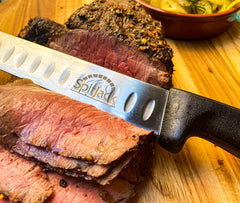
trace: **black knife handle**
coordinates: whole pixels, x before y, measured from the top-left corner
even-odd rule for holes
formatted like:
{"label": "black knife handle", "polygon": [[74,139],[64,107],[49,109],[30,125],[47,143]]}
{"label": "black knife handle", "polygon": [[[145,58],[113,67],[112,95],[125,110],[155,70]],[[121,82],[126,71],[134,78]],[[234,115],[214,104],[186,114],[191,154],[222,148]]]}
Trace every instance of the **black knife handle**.
{"label": "black knife handle", "polygon": [[197,133],[198,136],[207,140],[223,148],[229,152],[240,158],[240,110],[236,108],[220,103],[216,101],[199,96],[191,93],[176,89],[171,89],[170,92],[165,115],[162,126],[162,130],[160,136],[158,136],[158,143],[164,148],[171,152],[176,152],[180,151],[189,136],[189,131],[200,131],[203,133]]}

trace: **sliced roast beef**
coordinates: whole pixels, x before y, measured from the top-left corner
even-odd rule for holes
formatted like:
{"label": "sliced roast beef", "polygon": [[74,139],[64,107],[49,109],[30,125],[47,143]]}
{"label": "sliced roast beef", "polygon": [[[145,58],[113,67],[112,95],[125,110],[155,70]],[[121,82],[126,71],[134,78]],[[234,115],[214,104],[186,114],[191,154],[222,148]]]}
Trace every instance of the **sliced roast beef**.
{"label": "sliced roast beef", "polygon": [[25,39],[49,46],[49,47],[105,67],[110,69],[165,88],[169,88],[172,84],[171,79],[173,68],[172,58],[173,54],[171,49],[164,38],[164,31],[160,22],[152,19],[139,4],[132,0],[109,0],[105,1],[97,0],[78,9],[69,19],[66,23],[66,26],[58,24],[50,20],[38,17],[31,19],[26,27],[20,32],[19,36]]}
{"label": "sliced roast beef", "polygon": [[7,150],[0,144],[0,194],[5,194],[11,201],[18,202],[43,202],[51,195],[53,190],[51,185],[47,178],[46,174],[41,171],[41,168],[34,163],[23,159],[11,153]]}
{"label": "sliced roast beef", "polygon": [[14,134],[9,132],[4,134],[2,129],[0,127],[0,138],[1,142],[7,146],[12,151],[21,155],[26,158],[30,158],[40,164],[45,171],[53,171],[70,176],[75,177],[81,177],[87,180],[94,180],[102,185],[109,184],[111,180],[117,177],[119,173],[128,180],[132,182],[139,182],[145,175],[146,170],[146,166],[150,166],[151,154],[154,148],[153,143],[150,138],[148,142],[144,142],[144,146],[139,147],[138,153],[137,151],[128,152],[117,161],[109,165],[90,164],[85,161],[71,158],[64,157],[60,155],[52,153],[51,151],[46,151],[45,149],[24,143],[19,137]]}
{"label": "sliced roast beef", "polygon": [[102,111],[92,106],[69,98],[65,96],[41,88],[30,82],[23,84],[20,82],[16,82],[13,89],[11,85],[0,86],[0,113],[2,121],[7,127],[13,131],[26,143],[48,149],[63,156],[86,160],[90,163],[96,163],[106,165],[116,160],[126,152],[136,147],[141,139],[150,134],[151,132],[133,125],[108,113]]}
{"label": "sliced roast beef", "polygon": [[[45,171],[53,171],[70,176],[77,177],[81,177],[87,180],[94,180],[99,183],[103,185],[109,184],[111,180],[118,176],[122,169],[126,167],[129,163],[135,156],[136,152],[130,152],[122,157],[115,163],[108,165],[89,164],[89,163],[85,161],[72,158],[65,157],[57,154],[55,154],[42,148],[27,144],[20,139],[19,137],[11,133],[7,133],[9,134],[0,135],[0,139],[2,143],[9,147],[7,148],[12,151],[21,155],[26,158],[33,158],[30,160],[36,161],[40,164]],[[0,132],[2,131],[0,127]]]}
{"label": "sliced roast beef", "polygon": [[46,174],[41,171],[40,167],[35,165],[35,163],[24,159],[10,152],[1,145],[0,146],[0,194],[2,194],[9,199],[0,200],[1,203],[10,203],[10,201],[17,202],[29,203],[46,202],[50,203],[69,202],[75,203],[88,202],[100,203],[105,202],[126,202],[132,195],[135,187],[127,181],[120,178],[115,179],[112,183],[106,186],[102,186],[96,183],[86,181],[75,178],[70,178],[65,176],[61,176],[54,173],[50,173]]}
{"label": "sliced roast beef", "polygon": [[[75,176],[83,177],[84,173],[85,173],[89,180],[91,178],[87,176],[89,176],[98,177],[106,173],[110,166],[99,165],[95,164],[89,164],[88,162],[81,160],[66,157],[53,153],[42,148],[27,144],[24,142],[15,134],[8,133],[8,134],[3,135],[5,136],[0,135],[0,139],[2,143],[6,145],[12,151],[27,158],[33,158],[52,167],[57,168],[60,170],[62,169],[72,171],[70,170],[75,170],[78,172]],[[1,129],[0,127],[0,131],[1,133]]]}
{"label": "sliced roast beef", "polygon": [[[99,110],[92,106],[71,99],[67,97],[44,89],[37,86],[28,80],[19,80],[11,84],[0,86],[0,140],[13,151],[25,157],[30,158],[42,163],[42,165],[46,171],[53,171],[75,177],[82,177],[88,180],[94,180],[103,185],[109,184],[110,181],[115,178],[132,162],[139,159],[139,156],[144,157],[138,152],[144,151],[147,157],[150,155],[153,149],[152,145],[154,138],[151,132],[137,127],[125,121],[107,113]],[[140,159],[139,164],[146,167],[147,159]],[[145,171],[141,169],[138,171]]]}
{"label": "sliced roast beef", "polygon": [[84,181],[74,178],[70,178],[65,176],[63,177],[59,175],[52,173],[48,174],[49,179],[52,184],[54,188],[53,195],[45,202],[50,203],[68,202],[77,203],[81,203],[90,202],[99,203],[110,202],[112,203],[117,202],[121,203],[125,202],[133,195],[134,187],[130,183],[123,179],[119,178],[113,181],[110,185],[104,186],[99,185],[94,183]]}

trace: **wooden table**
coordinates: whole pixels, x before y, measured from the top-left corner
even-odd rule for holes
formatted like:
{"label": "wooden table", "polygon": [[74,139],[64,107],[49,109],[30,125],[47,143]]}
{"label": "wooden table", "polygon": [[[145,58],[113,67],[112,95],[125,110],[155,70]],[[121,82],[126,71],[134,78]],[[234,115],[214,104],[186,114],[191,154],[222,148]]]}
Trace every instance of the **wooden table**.
{"label": "wooden table", "polygon": [[[138,187],[137,195],[131,202],[147,202],[151,203],[162,202],[240,202],[240,160],[223,150],[206,141],[199,138],[191,138],[185,145],[182,151],[177,154],[172,154],[167,152],[159,147],[157,149],[152,171],[146,179],[146,181]],[[190,41],[175,40],[167,39],[174,51],[174,58],[175,70],[173,78],[174,87],[189,91],[240,108],[240,25],[236,22],[226,33],[208,40]],[[47,18],[63,24],[73,12],[82,5],[92,0],[12,0],[8,0],[0,4],[0,31],[15,35],[26,25],[29,19],[38,15]],[[0,84],[8,82],[12,77],[7,74],[0,71]]]}

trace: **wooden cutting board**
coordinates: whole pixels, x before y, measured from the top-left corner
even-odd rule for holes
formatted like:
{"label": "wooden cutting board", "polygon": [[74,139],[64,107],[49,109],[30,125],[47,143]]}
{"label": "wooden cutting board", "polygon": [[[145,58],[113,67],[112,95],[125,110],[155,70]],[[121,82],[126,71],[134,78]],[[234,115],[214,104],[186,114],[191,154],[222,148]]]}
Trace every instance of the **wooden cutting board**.
{"label": "wooden cutting board", "polygon": [[[218,202],[240,202],[240,160],[223,150],[206,141],[199,138],[191,138],[185,145],[182,151],[177,154],[173,154],[169,153],[157,146],[156,155],[153,161],[153,166],[151,171],[146,179],[142,184],[138,186],[137,194],[130,202],[134,203],[136,202],[143,203],[148,202],[152,203],[159,202]],[[174,87],[202,95],[231,105],[240,108],[240,25],[236,22],[226,33],[208,40],[189,41],[175,40],[167,39],[174,51],[174,58],[175,70],[173,78]],[[73,12],[84,4],[92,1],[89,0],[8,0],[0,4],[0,31],[15,35],[25,26],[30,18],[37,16],[46,17],[59,23],[64,23]],[[0,71],[0,84],[4,84],[13,78],[9,75]]]}

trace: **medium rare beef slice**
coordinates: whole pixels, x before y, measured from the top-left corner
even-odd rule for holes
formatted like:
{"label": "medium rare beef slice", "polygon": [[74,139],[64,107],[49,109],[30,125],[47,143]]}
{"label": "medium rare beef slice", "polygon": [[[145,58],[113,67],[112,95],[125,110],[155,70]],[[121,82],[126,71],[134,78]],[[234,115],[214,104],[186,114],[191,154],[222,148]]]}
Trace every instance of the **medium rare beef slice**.
{"label": "medium rare beef slice", "polygon": [[75,29],[76,30],[71,30],[64,33],[58,37],[51,40],[49,44],[49,47],[62,52],[67,53],[71,55],[104,67],[112,70],[149,83],[163,87],[167,88],[170,82],[169,73],[162,69],[163,64],[152,61],[154,60],[149,60],[148,56],[144,53],[139,51],[133,47],[124,45],[122,41],[116,40],[115,37],[107,35],[106,33],[96,32],[91,30]]}
{"label": "medium rare beef slice", "polygon": [[21,158],[5,149],[1,144],[0,147],[0,194],[2,193],[6,195],[11,201],[16,202],[30,203],[31,202],[42,202],[49,197],[52,193],[52,187],[45,173],[42,172],[40,167],[35,165],[35,163],[30,162]]}
{"label": "medium rare beef slice", "polygon": [[[115,179],[112,183],[106,186],[102,186],[96,183],[88,182],[75,178],[71,178],[64,176],[57,175],[56,173],[48,173],[47,175],[41,171],[39,166],[36,166],[34,162],[28,161],[10,152],[0,145],[0,194],[4,194],[10,200],[14,202],[32,203],[43,202],[51,203],[68,202],[76,203],[87,202],[101,203],[108,202],[126,202],[132,195],[134,191],[134,186],[127,181],[120,178]],[[0,199],[0,202],[11,202],[9,201]]]}
{"label": "medium rare beef slice", "polygon": [[[41,88],[28,80],[19,80],[11,84],[0,86],[0,130],[1,134],[6,135],[0,139],[14,151],[26,157],[32,157],[43,163],[48,164],[50,169],[56,171],[64,169],[65,174],[77,177],[83,177],[89,180],[95,180],[103,185],[107,184],[119,174],[123,168],[125,168],[138,151],[149,139],[152,143],[154,138],[150,131],[144,130],[105,112],[99,110],[92,106],[71,99],[65,96]],[[151,150],[146,150],[147,155]]]}
{"label": "medium rare beef slice", "polygon": [[[117,179],[107,186],[101,186],[97,184],[84,181],[78,179],[70,178],[65,176],[61,176],[55,173],[48,173],[48,178],[50,182],[53,187],[53,194],[47,199],[46,199],[45,203],[69,203],[67,202],[76,203],[87,203],[85,202],[94,203],[104,203],[108,202],[115,203],[122,203],[126,202],[131,198],[134,193],[134,186],[129,183],[125,180],[120,178]],[[0,198],[0,203],[12,203],[6,199],[1,200]]]}
{"label": "medium rare beef slice", "polygon": [[12,134],[4,135],[6,136],[0,136],[0,140],[1,140],[3,144],[7,145],[10,150],[21,155],[26,158],[31,158],[31,160],[38,161],[44,170],[45,171],[53,171],[57,172],[61,174],[65,174],[69,176],[86,178],[84,179],[89,180],[94,180],[99,183],[103,185],[109,184],[111,180],[117,177],[122,170],[122,169],[126,167],[131,160],[135,157],[135,153],[128,153],[119,159],[117,162],[110,165],[106,165],[90,164],[85,161],[71,158],[64,157],[60,155],[52,153],[51,151],[47,151],[42,148],[27,144],[20,140],[16,135]]}
{"label": "medium rare beef slice", "polygon": [[[96,64],[141,80],[147,82],[166,88],[168,88],[172,85],[171,80],[173,68],[172,58],[173,54],[171,49],[164,38],[164,32],[160,22],[152,19],[144,10],[142,7],[133,1],[114,1],[95,1],[82,7],[75,12],[66,23],[67,28],[49,20],[38,17],[31,20],[28,25],[20,32],[19,37],[45,45],[57,50],[80,58]],[[44,34],[38,35],[39,32]]]}
{"label": "medium rare beef slice", "polygon": [[1,135],[1,133],[2,129],[0,127],[0,143],[4,144],[6,146],[12,151],[26,158],[34,158],[34,160],[36,160],[40,162],[48,165],[48,167],[57,168],[54,170],[58,171],[67,170],[71,171],[69,173],[73,170],[77,171],[74,176],[81,177],[85,175],[88,176],[85,178],[90,179],[89,175],[90,176],[94,177],[98,177],[106,173],[110,167],[110,166],[99,165],[95,164],[89,164],[89,163],[85,161],[72,158],[65,157],[51,152],[52,151],[48,151],[43,148],[27,144],[20,139],[17,135],[8,132],[8,134]]}
{"label": "medium rare beef slice", "polygon": [[95,183],[83,181],[79,179],[66,177],[67,176],[61,176],[54,173],[48,173],[48,177],[54,188],[53,195],[48,199],[47,199],[46,203],[55,203],[64,202],[81,203],[90,202],[99,203],[110,202],[112,203],[117,202],[122,203],[127,201],[133,194],[134,190],[134,186],[125,180],[118,178],[111,183],[110,185],[104,186]]}
{"label": "medium rare beef slice", "polygon": [[[49,91],[38,86],[27,80],[23,80],[9,85],[0,86],[0,116],[6,126],[14,132],[26,143],[45,148],[63,156],[86,160],[89,162],[107,165],[116,160],[126,152],[137,147],[140,140],[152,132],[142,129],[106,112],[101,111],[93,106],[71,99],[69,97]],[[28,81],[25,85],[23,81]]]}
{"label": "medium rare beef slice", "polygon": [[[146,163],[151,159],[151,153],[154,149],[153,144],[150,139],[145,142],[143,146],[140,146],[138,152],[133,151],[127,153],[116,161],[110,165],[106,165],[90,164],[85,161],[71,158],[64,157],[60,155],[53,153],[42,148],[31,145],[29,145],[24,142],[16,135],[2,126],[0,124],[0,141],[7,146],[12,151],[21,155],[26,158],[39,162],[42,167],[45,171],[53,171],[70,176],[77,177],[81,177],[87,180],[94,180],[102,185],[109,184],[111,180],[117,177],[121,173],[123,177],[132,182],[139,182],[144,175],[145,175],[146,169],[150,164]],[[120,172],[123,170],[128,172]]]}

